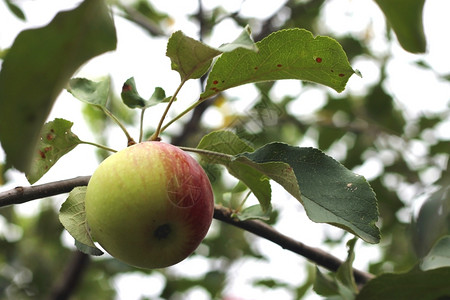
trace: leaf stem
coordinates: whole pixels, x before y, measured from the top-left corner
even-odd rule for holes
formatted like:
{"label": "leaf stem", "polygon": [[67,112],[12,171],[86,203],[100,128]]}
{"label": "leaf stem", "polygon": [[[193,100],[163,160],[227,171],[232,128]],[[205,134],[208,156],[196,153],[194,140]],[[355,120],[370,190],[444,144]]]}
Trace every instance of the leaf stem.
{"label": "leaf stem", "polygon": [[181,118],[192,110],[203,102],[205,100],[198,100],[195,102],[187,108],[182,112],[175,117],[175,118],[171,120],[165,125],[161,128],[161,131],[163,131],[169,127],[170,125],[176,121]]}
{"label": "leaf stem", "polygon": [[143,124],[144,114],[146,109],[145,107],[141,109],[140,122],[139,139],[139,143],[141,143],[143,138]]}
{"label": "leaf stem", "polygon": [[213,156],[225,159],[230,161],[234,159],[235,157],[232,155],[227,154],[203,149],[180,146],[177,148],[179,148],[185,151],[201,154],[202,155]]}
{"label": "leaf stem", "polygon": [[248,191],[244,198],[242,200],[237,209],[235,209],[235,211],[240,212],[242,209],[245,203],[251,194],[253,192],[249,191]]}
{"label": "leaf stem", "polygon": [[161,117],[160,121],[156,130],[153,134],[149,139],[150,141],[154,141],[159,140],[159,136],[167,127],[168,126],[162,127],[162,125],[165,119],[172,104],[176,98],[179,92],[187,80],[188,79],[183,79],[170,99],[166,108],[162,116]]}
{"label": "leaf stem", "polygon": [[92,142],[84,141],[80,140],[80,144],[84,144],[91,145],[104,150],[109,151],[114,153],[118,151],[116,150],[103,145]]}
{"label": "leaf stem", "polygon": [[116,116],[115,116],[107,109],[105,107],[99,106],[103,111],[103,112],[111,118],[122,130],[126,136],[128,141],[127,145],[129,146],[135,144],[137,143],[133,139],[128,132],[125,127]]}

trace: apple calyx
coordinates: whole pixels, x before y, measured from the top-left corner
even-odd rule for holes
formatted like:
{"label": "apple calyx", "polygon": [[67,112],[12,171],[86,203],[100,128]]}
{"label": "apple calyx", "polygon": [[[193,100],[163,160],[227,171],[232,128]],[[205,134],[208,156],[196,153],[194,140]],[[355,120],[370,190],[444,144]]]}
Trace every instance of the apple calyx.
{"label": "apple calyx", "polygon": [[167,238],[170,234],[172,230],[169,224],[163,224],[156,228],[156,229],[154,232],[154,236],[159,240],[161,240]]}

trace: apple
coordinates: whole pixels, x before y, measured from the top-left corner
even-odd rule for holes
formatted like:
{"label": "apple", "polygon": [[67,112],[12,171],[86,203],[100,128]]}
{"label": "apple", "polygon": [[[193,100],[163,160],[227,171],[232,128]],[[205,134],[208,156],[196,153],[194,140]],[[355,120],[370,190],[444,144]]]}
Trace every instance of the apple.
{"label": "apple", "polygon": [[160,141],[148,141],[131,146],[110,156],[101,163],[92,176],[87,187],[85,202],[86,219],[92,238],[96,241],[112,256],[126,263],[137,267],[150,269],[171,266],[185,259],[195,250],[204,238],[212,221],[214,207],[213,192],[207,175],[195,159],[177,147]]}

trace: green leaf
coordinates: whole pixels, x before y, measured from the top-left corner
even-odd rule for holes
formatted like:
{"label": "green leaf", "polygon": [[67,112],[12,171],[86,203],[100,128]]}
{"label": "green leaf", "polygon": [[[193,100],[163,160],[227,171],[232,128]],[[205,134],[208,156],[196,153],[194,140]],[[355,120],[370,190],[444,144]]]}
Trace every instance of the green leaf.
{"label": "green leaf", "polygon": [[127,79],[125,83],[123,84],[121,93],[121,97],[123,101],[128,107],[133,108],[144,108],[145,106],[145,99],[144,99],[139,95],[135,82],[134,77],[130,77],[132,78]]}
{"label": "green leaf", "polygon": [[75,244],[79,250],[87,254],[99,256],[104,253],[96,247],[90,235],[86,220],[85,207],[85,196],[87,187],[75,187],[70,193],[66,201],[62,204],[59,215],[60,221],[71,236],[75,238]]}
{"label": "green leaf", "polygon": [[412,236],[414,249],[418,257],[422,258],[427,254],[438,239],[443,236],[448,234],[448,228],[450,228],[450,186],[446,186],[441,188],[431,195],[424,203],[420,209],[416,219],[412,224]]}
{"label": "green leaf", "polygon": [[143,99],[139,94],[137,90],[135,82],[134,77],[130,77],[123,85],[121,95],[123,101],[128,107],[133,108],[147,108],[163,102],[167,102],[171,97],[166,97],[165,92],[162,88],[158,87],[155,88],[154,92],[149,100]]}
{"label": "green leaf", "polygon": [[191,79],[199,78],[206,73],[210,66],[213,58],[222,53],[222,52],[207,45],[201,42],[186,36],[180,31],[176,31],[170,38],[167,45],[166,55],[171,59],[171,68],[179,73],[182,81],[185,81]]}
{"label": "green leaf", "polygon": [[21,171],[28,171],[31,163],[40,131],[57,97],[75,71],[86,62],[92,58],[116,47],[116,37],[114,24],[109,10],[103,0],[85,0],[76,8],[72,10],[58,13],[48,25],[41,28],[25,30],[19,34],[4,59],[0,75],[0,141],[7,156],[7,162]]}
{"label": "green leaf", "polygon": [[350,66],[346,55],[340,44],[331,38],[322,36],[313,37],[312,33],[303,29],[289,29],[275,32],[256,44],[259,50],[257,53],[242,49],[237,49],[231,52],[225,53],[217,60],[209,74],[205,92],[201,94],[201,99],[206,99],[224,90],[237,86],[249,83],[287,79],[296,79],[314,82],[328,86],[339,92],[343,91],[350,76],[355,72]]}
{"label": "green leaf", "polygon": [[23,12],[20,7],[19,7],[13,3],[9,0],[5,0],[5,2],[10,11],[18,18],[24,21],[26,20],[25,14]]}
{"label": "green leaf", "polygon": [[353,238],[347,242],[348,249],[348,255],[346,261],[338,268],[337,272],[329,275],[322,273],[317,267],[316,272],[316,278],[314,284],[314,289],[319,295],[326,296],[339,296],[339,299],[354,299],[355,295],[357,291],[357,287],[354,278],[352,265],[355,257],[354,253],[354,249],[357,239],[358,238]]}
{"label": "green leaf", "polygon": [[[295,174],[301,194],[300,200],[298,193],[292,192],[295,188],[286,190],[303,203],[308,216],[314,222],[327,223],[344,229],[360,237],[370,243],[378,243],[380,239],[380,233],[375,224],[378,219],[378,212],[375,194],[370,186],[364,178],[353,173],[338,162],[317,149],[313,148],[303,148],[290,146],[282,143],[272,143],[264,146],[251,153],[241,154],[257,164],[272,162],[282,162],[288,164]],[[284,174],[280,174],[281,180]],[[285,175],[290,173],[286,170]]]}
{"label": "green leaf", "polygon": [[450,294],[450,286],[449,282],[450,274],[450,267],[446,267],[427,271],[420,271],[414,270],[407,273],[395,274],[383,274],[369,281],[360,292],[356,299],[359,300],[406,300],[415,299],[426,300],[447,299]]}
{"label": "green leaf", "polygon": [[213,153],[209,155],[205,153],[201,153],[203,159],[210,163],[215,163],[224,165],[226,167],[230,174],[239,179],[250,189],[257,198],[264,212],[269,210],[271,206],[271,188],[268,178],[258,170],[252,167],[234,159],[234,155],[247,151],[254,151],[251,147],[232,133],[228,131],[217,131],[204,136],[197,147],[197,148],[213,152],[225,154],[221,156]]}
{"label": "green leaf", "polygon": [[352,267],[355,257],[354,249],[358,239],[355,237],[347,242],[348,252],[347,258],[343,264],[338,268],[336,275],[337,280],[344,285],[346,292],[347,292],[353,295],[358,290],[356,284],[353,273],[353,267]]}
{"label": "green leaf", "polygon": [[292,168],[287,164],[283,162],[257,162],[252,160],[245,154],[237,154],[236,157],[236,161],[241,162],[257,170],[271,179],[272,179],[284,187],[286,191],[287,191],[297,199],[301,201],[301,194],[297,180]]}
{"label": "green leaf", "polygon": [[70,80],[68,85],[67,90],[70,93],[76,98],[88,104],[94,105],[100,107],[106,107],[107,101],[109,97],[110,83],[109,77],[99,82],[95,82],[84,78],[74,78]]}
{"label": "green leaf", "polygon": [[82,142],[80,140],[71,130],[73,123],[64,119],[58,119],[58,118],[45,124],[42,129],[38,143],[36,152],[34,154],[34,158],[32,162],[30,170],[26,174],[28,180],[32,185],[38,180],[63,156],[69,152]]}
{"label": "green leaf", "polygon": [[167,47],[166,54],[171,60],[172,69],[179,73],[182,81],[199,78],[207,72],[212,62],[213,58],[225,52],[233,51],[239,48],[244,51],[257,51],[257,47],[250,36],[251,32],[250,28],[247,25],[237,39],[230,43],[223,45],[217,49],[209,46],[201,42],[186,36],[180,31],[173,33],[168,42]]}
{"label": "green leaf", "polygon": [[434,269],[442,267],[450,267],[450,235],[447,235],[439,240],[434,246],[429,253],[423,260],[421,264],[421,270],[427,270]]}
{"label": "green leaf", "polygon": [[[234,155],[246,152],[251,152],[255,150],[252,147],[236,135],[230,131],[214,131],[204,136],[200,142],[197,148],[204,149],[216,152],[225,154]],[[230,162],[228,157],[226,157],[204,156],[204,159],[211,162],[212,161],[216,162],[222,159],[224,163]]]}
{"label": "green leaf", "polygon": [[426,42],[423,25],[423,19],[422,17],[425,0],[375,0],[383,12],[388,22],[394,31],[401,46],[407,51],[414,53],[424,53],[426,50]]}
{"label": "green leaf", "polygon": [[335,279],[331,276],[327,274],[322,273],[319,268],[316,267],[316,274],[313,288],[316,293],[323,296],[332,296],[340,294],[338,293],[339,289]]}
{"label": "green leaf", "polygon": [[171,98],[172,97],[166,97],[166,94],[163,88],[159,87],[155,87],[155,89],[152,95],[148,101],[147,102],[147,106],[145,107],[149,107],[163,102],[169,102]]}
{"label": "green leaf", "polygon": [[233,133],[229,131],[215,131],[205,136],[201,141],[198,148],[205,149],[216,152],[234,155],[233,159],[229,157],[224,158],[215,156],[210,156],[204,155],[207,161],[216,163],[227,164],[231,161],[237,166],[247,166],[256,170],[277,182],[298,199],[300,200],[301,198],[300,192],[295,175],[292,168],[288,164],[281,162],[265,162],[261,163],[253,161],[242,153],[251,152],[255,150]]}

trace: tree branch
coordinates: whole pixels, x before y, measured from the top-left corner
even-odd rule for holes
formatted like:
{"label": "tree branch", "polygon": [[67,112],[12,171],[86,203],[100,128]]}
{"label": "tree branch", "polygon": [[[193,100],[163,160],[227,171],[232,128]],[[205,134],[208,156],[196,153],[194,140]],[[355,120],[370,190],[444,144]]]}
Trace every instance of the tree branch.
{"label": "tree branch", "polygon": [[[339,267],[343,264],[343,261],[328,253],[320,249],[308,246],[291,238],[288,236],[284,235],[265,223],[258,220],[250,220],[240,221],[237,219],[231,217],[232,212],[230,209],[216,205],[214,212],[214,218],[245,230],[270,241],[286,249],[298,254],[323,267],[331,271],[336,272]],[[355,269],[353,271],[355,277],[355,281],[359,284],[364,284],[374,277],[372,276],[374,275]]]}
{"label": "tree branch", "polygon": [[48,197],[56,195],[70,192],[74,187],[79,186],[85,186],[89,182],[90,176],[80,176],[74,178],[65,180],[57,181],[39,185],[26,187],[19,186],[13,189],[4,192],[0,192],[0,207],[16,204],[20,204],[34,200]]}
{"label": "tree branch", "polygon": [[[334,256],[320,249],[316,248],[310,247],[287,236],[280,233],[270,226],[258,220],[252,220],[240,221],[231,217],[232,213],[231,209],[216,205],[214,211],[214,218],[245,230],[273,242],[283,248],[298,254],[317,264],[318,265],[335,272],[343,262]],[[34,186],[24,187],[19,187],[6,191],[0,193],[0,207],[27,202],[33,200],[70,192],[74,187],[87,185],[91,176],[80,176],[71,179],[63,180]],[[363,284],[372,279],[373,275],[353,268],[355,280],[358,284]]]}

